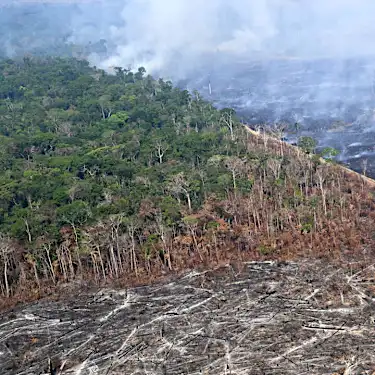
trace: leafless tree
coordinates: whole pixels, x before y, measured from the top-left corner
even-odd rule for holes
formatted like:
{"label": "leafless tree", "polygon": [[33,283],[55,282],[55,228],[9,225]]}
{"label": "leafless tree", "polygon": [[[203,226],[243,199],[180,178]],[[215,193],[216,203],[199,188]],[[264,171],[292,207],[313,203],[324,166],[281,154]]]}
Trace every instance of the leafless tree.
{"label": "leafless tree", "polygon": [[11,281],[9,275],[9,274],[13,252],[14,250],[12,245],[10,239],[2,235],[0,235],[0,264],[2,265],[2,269],[5,292],[5,297],[10,297],[11,293]]}
{"label": "leafless tree", "polygon": [[233,189],[237,191],[237,178],[242,172],[244,168],[244,161],[241,159],[237,157],[227,157],[224,162],[226,168],[231,172],[233,185]]}
{"label": "leafless tree", "polygon": [[362,172],[363,176],[367,177],[366,176],[368,164],[368,159],[363,159],[361,162]]}
{"label": "leafless tree", "polygon": [[158,140],[155,140],[154,146],[156,149],[156,155],[159,160],[159,163],[162,164],[163,162],[163,158],[165,154],[165,152],[169,149],[169,145],[167,143],[160,139],[156,139]]}
{"label": "leafless tree", "polygon": [[189,183],[183,172],[181,172],[171,177],[169,182],[167,188],[173,195],[175,195],[178,200],[180,195],[184,195],[187,200],[189,211],[191,211],[192,207],[190,194],[189,189]]}
{"label": "leafless tree", "polygon": [[98,103],[102,114],[102,118],[105,119],[110,117],[112,113],[111,103],[109,95],[103,95],[99,98]]}
{"label": "leafless tree", "polygon": [[326,174],[326,170],[323,166],[319,168],[318,168],[316,172],[316,174],[318,181],[318,185],[321,192],[324,215],[327,215],[327,204],[326,200],[327,190],[325,186]]}
{"label": "leafless tree", "polygon": [[229,130],[231,139],[233,141],[235,140],[234,131],[234,125],[235,123],[233,117],[233,111],[231,110],[224,110],[226,111],[222,111],[222,114],[220,120]]}

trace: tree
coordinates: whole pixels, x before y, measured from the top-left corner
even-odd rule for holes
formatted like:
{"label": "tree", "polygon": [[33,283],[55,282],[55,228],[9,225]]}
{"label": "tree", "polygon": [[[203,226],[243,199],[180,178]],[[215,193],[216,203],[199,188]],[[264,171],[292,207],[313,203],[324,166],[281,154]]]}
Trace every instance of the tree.
{"label": "tree", "polygon": [[339,153],[340,152],[336,149],[331,147],[325,147],[320,153],[321,157],[328,161],[332,161],[334,157],[336,157]]}
{"label": "tree", "polygon": [[146,74],[146,69],[143,67],[139,67],[137,71],[134,75],[134,77],[138,80],[142,80],[144,76],[145,72]]}
{"label": "tree", "polygon": [[298,145],[305,153],[310,154],[314,153],[317,145],[316,139],[315,141],[312,137],[308,137],[304,136],[302,137],[300,137],[298,141]]}
{"label": "tree", "polygon": [[111,117],[112,112],[110,96],[108,95],[103,95],[98,99],[98,103],[101,111],[102,117],[104,119]]}
{"label": "tree", "polygon": [[165,152],[169,149],[169,145],[167,143],[160,139],[156,139],[154,142],[154,146],[156,150],[155,152],[160,164],[164,163],[163,162],[163,158],[165,154]]}
{"label": "tree", "polygon": [[230,133],[231,139],[233,141],[235,140],[234,133],[235,120],[234,119],[235,112],[233,109],[227,108],[225,108],[220,111],[221,115],[220,120],[220,122],[225,124],[228,129]]}
{"label": "tree", "polygon": [[241,175],[242,172],[244,167],[244,161],[241,159],[237,157],[226,157],[224,161],[225,167],[231,172],[233,185],[233,188],[236,192],[237,188],[237,176]]}
{"label": "tree", "polygon": [[130,116],[129,116],[128,112],[124,111],[119,111],[110,116],[107,121],[111,125],[113,125],[117,127],[123,127],[129,119]]}
{"label": "tree", "polygon": [[1,235],[0,238],[0,263],[2,266],[2,271],[4,283],[5,293],[5,297],[10,297],[11,293],[11,285],[10,274],[9,276],[12,260],[13,252],[14,250],[12,245],[10,239]]}
{"label": "tree", "polygon": [[326,217],[327,213],[327,199],[326,201],[327,190],[325,186],[325,183],[327,175],[327,169],[323,166],[322,166],[317,169],[316,174],[318,182],[318,185],[321,192],[322,203],[323,207],[324,214]]}
{"label": "tree", "polygon": [[[312,157],[281,142],[283,126],[273,131],[254,133],[241,126],[233,110],[226,108],[218,110],[199,95],[174,87],[171,82],[146,76],[144,69],[134,72],[118,67],[113,75],[77,60],[48,58],[25,63],[20,60],[0,62],[0,139],[2,146],[0,153],[0,230],[10,247],[0,254],[0,292],[5,296],[13,293],[18,279],[24,291],[32,279],[41,285],[56,282],[61,277],[67,281],[82,275],[93,278],[98,284],[126,276],[127,280],[148,274],[151,278],[167,267],[178,272],[191,262],[186,246],[200,255],[193,260],[200,262],[215,248],[216,259],[235,256],[253,258],[262,248],[275,250],[272,256],[293,257],[308,247],[315,255],[322,249],[373,248],[375,244],[368,234],[375,230],[371,217],[374,203],[364,177],[358,193],[358,181],[347,171],[332,163],[323,163],[318,154]],[[316,142],[308,137],[300,137],[300,146],[308,153],[315,152]],[[323,150],[325,157],[332,158],[336,152]],[[220,223],[213,230],[208,223]],[[21,271],[24,277],[16,279]]]}
{"label": "tree", "polygon": [[181,172],[177,174],[172,176],[171,177],[167,185],[167,190],[177,197],[177,199],[180,200],[180,195],[184,195],[187,200],[189,212],[193,209],[192,208],[190,193],[189,188],[190,187],[188,179],[185,176],[184,172]]}
{"label": "tree", "polygon": [[199,256],[201,261],[203,261],[203,257],[199,249],[198,241],[197,240],[197,236],[196,232],[199,224],[199,221],[197,217],[193,216],[187,216],[182,219],[184,224],[189,231],[193,239],[194,247]]}
{"label": "tree", "polygon": [[[74,234],[74,239],[76,247],[77,252],[79,252],[80,247],[79,242],[78,227],[86,222],[91,216],[91,211],[86,202],[77,200],[69,204],[61,207],[57,209],[57,215],[58,219],[62,224],[67,223],[72,227]],[[80,264],[80,258],[78,254],[78,260]],[[82,267],[81,263],[80,265],[81,269]]]}

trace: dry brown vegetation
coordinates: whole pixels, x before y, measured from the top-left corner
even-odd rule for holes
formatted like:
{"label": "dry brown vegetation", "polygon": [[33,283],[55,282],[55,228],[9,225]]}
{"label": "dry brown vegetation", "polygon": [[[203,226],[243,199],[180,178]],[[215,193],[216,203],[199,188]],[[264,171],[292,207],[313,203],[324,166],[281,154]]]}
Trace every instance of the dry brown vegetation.
{"label": "dry brown vegetation", "polygon": [[[117,283],[123,285],[146,283],[156,279],[201,266],[210,267],[233,260],[242,261],[271,259],[294,260],[301,258],[321,258],[343,264],[353,261],[364,264],[371,261],[375,247],[375,185],[369,180],[340,166],[322,162],[316,157],[307,155],[296,148],[263,134],[254,135],[242,127],[233,135],[240,146],[247,145],[248,157],[211,158],[212,165],[222,163],[228,170],[232,179],[233,189],[227,191],[225,196],[208,195],[202,210],[195,212],[190,210],[189,191],[182,175],[168,189],[173,190],[180,203],[180,210],[184,217],[183,226],[166,226],[161,219],[161,214],[150,201],[145,200],[140,207],[138,219],[123,225],[125,218],[117,216],[96,225],[77,230],[74,224],[63,228],[61,233],[63,240],[57,249],[52,249],[48,243],[41,243],[37,259],[28,257],[27,252],[15,242],[3,236],[0,243],[0,292],[6,299],[1,300],[2,307],[20,301],[37,299],[54,291],[56,286],[69,282],[82,280],[95,285],[101,285]],[[251,186],[248,191],[240,190],[237,186],[239,179],[248,181]]]}

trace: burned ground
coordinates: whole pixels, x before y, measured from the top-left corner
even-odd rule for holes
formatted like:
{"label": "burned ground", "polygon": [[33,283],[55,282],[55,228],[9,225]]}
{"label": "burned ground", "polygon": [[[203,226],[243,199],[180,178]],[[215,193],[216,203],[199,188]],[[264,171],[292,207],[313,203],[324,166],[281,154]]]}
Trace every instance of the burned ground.
{"label": "burned ground", "polygon": [[373,268],[349,271],[322,263],[297,263],[253,262],[240,267],[231,264],[213,271],[200,272],[194,271],[176,280],[156,285],[125,290],[106,290],[78,295],[73,299],[57,302],[43,301],[16,308],[2,315],[0,323],[0,373],[4,375],[47,373],[48,358],[64,375],[81,374],[298,374],[371,374],[375,369],[375,333],[374,329],[375,305],[372,301]]}

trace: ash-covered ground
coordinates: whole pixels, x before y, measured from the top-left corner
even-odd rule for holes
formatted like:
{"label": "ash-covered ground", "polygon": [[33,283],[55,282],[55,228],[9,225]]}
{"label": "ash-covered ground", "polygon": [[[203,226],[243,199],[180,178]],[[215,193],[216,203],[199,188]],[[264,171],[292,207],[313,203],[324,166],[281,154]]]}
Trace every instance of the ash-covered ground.
{"label": "ash-covered ground", "polygon": [[200,272],[194,271],[178,279],[161,284],[125,290],[102,290],[96,293],[75,295],[63,302],[36,302],[3,314],[0,321],[0,374],[5,375],[29,375],[47,373],[48,357],[57,369],[55,373],[68,375],[115,374],[281,374],[372,374],[375,370],[375,305],[372,298],[375,283],[373,266],[361,271],[348,271],[321,263],[283,263],[264,262],[244,264],[243,269],[231,265],[212,271]]}
{"label": "ash-covered ground", "polygon": [[[340,151],[339,160],[358,172],[365,170],[370,176],[375,176],[375,57],[368,57],[345,59],[307,59],[280,58],[255,61],[248,60],[235,62],[227,62],[212,60],[188,79],[180,82],[181,86],[198,90],[207,98],[220,107],[233,107],[246,122],[254,126],[261,125],[271,127],[283,124],[288,124],[288,137],[292,142],[301,135],[313,137],[318,140],[320,147],[334,147]],[[292,131],[297,122],[300,129],[298,133]]]}

